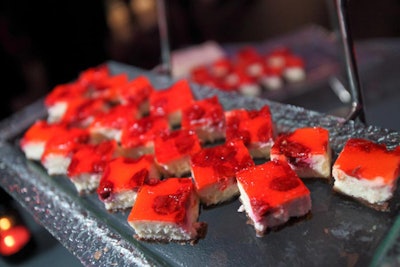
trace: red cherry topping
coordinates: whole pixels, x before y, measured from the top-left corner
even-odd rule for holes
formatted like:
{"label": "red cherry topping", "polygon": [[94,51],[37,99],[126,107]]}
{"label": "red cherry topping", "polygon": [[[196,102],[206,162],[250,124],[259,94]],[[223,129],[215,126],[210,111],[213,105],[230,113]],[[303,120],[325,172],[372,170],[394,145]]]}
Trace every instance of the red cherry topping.
{"label": "red cherry topping", "polygon": [[175,145],[177,149],[180,154],[185,154],[189,153],[192,148],[195,144],[195,140],[196,141],[192,136],[188,136],[188,138],[177,138],[175,141]]}
{"label": "red cherry topping", "polygon": [[152,207],[154,211],[158,214],[162,215],[166,215],[174,213],[176,213],[175,218],[175,222],[180,222],[184,220],[185,216],[185,203],[186,203],[189,196],[188,192],[185,192],[181,190],[178,190],[177,192],[173,194],[163,195],[156,196],[153,203]]}
{"label": "red cherry topping", "polygon": [[268,123],[263,123],[265,124],[261,125],[257,131],[257,136],[260,142],[268,142],[270,140],[271,136],[270,134],[271,130],[271,125]]}
{"label": "red cherry topping", "polygon": [[288,191],[293,189],[299,186],[300,184],[299,179],[295,178],[297,177],[289,176],[281,176],[283,177],[278,177],[273,179],[270,183],[270,189],[283,192],[284,191]]}
{"label": "red cherry topping", "polygon": [[185,111],[185,115],[186,115],[188,120],[190,121],[197,120],[201,119],[205,114],[206,113],[204,109],[200,106],[196,104],[195,104],[189,108]]}
{"label": "red cherry topping", "polygon": [[258,215],[259,216],[263,216],[267,214],[267,212],[269,212],[271,208],[269,204],[260,199],[252,198],[250,201],[252,208],[253,206],[254,213]]}
{"label": "red cherry topping", "polygon": [[249,131],[242,129],[236,129],[232,128],[234,129],[230,129],[229,134],[229,140],[238,139],[242,140],[245,146],[249,145],[251,142],[251,135]]}
{"label": "red cherry topping", "polygon": [[99,188],[98,193],[98,194],[102,201],[110,197],[111,193],[113,192],[114,184],[110,181],[106,180],[108,181],[104,181]]}
{"label": "red cherry topping", "polygon": [[154,211],[158,213],[159,214],[166,215],[175,212],[179,210],[183,207],[183,203],[186,201],[181,197],[185,196],[180,192],[178,192],[174,194],[164,195],[157,196],[154,201],[153,206]]}
{"label": "red cherry topping", "polygon": [[129,183],[130,183],[129,187],[131,188],[135,188],[138,185],[143,184],[149,177],[149,171],[146,169],[142,169],[134,174],[131,178]]}
{"label": "red cherry topping", "polygon": [[284,134],[279,137],[276,141],[276,145],[279,149],[279,152],[284,155],[287,158],[288,162],[296,166],[308,166],[308,165],[305,161],[308,157],[310,150],[309,148],[299,143],[290,141],[288,140],[290,135],[291,134]]}

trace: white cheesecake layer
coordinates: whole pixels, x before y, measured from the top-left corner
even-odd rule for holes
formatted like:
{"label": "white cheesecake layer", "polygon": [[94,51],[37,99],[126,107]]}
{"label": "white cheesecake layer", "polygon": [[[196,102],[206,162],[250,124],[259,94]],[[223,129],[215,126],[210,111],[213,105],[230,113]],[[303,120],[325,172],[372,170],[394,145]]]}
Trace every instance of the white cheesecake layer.
{"label": "white cheesecake layer", "polygon": [[311,209],[311,200],[310,196],[304,196],[282,204],[282,205],[273,209],[264,216],[260,217],[255,213],[249,197],[240,182],[238,182],[238,186],[240,193],[240,199],[242,206],[238,211],[244,210],[249,218],[252,222],[256,231],[257,237],[262,237],[267,229],[281,225],[285,223],[292,217],[299,217],[303,216],[308,213]]}
{"label": "white cheesecake layer", "polygon": [[141,239],[147,240],[164,241],[189,241],[197,238],[199,226],[197,222],[199,214],[199,201],[195,194],[192,192],[189,203],[186,208],[186,219],[184,223],[180,223],[163,221],[148,221],[144,220],[130,221],[129,223],[134,229],[137,235]]}
{"label": "white cheesecake layer", "polygon": [[373,180],[356,178],[347,174],[339,168],[341,166],[334,166],[332,172],[334,179],[334,184],[333,188],[337,191],[349,196],[356,198],[362,199],[372,204],[379,204],[387,201],[393,197],[393,193],[395,189],[395,184],[385,184],[383,177],[377,177]]}
{"label": "white cheesecake layer", "polygon": [[42,158],[42,163],[46,170],[49,175],[66,175],[67,173],[68,168],[71,162],[71,158],[63,155],[52,154],[48,154],[43,160]]}
{"label": "white cheesecake layer", "polygon": [[43,154],[45,146],[45,142],[26,142],[21,148],[23,151],[26,157],[31,160],[40,160]]}

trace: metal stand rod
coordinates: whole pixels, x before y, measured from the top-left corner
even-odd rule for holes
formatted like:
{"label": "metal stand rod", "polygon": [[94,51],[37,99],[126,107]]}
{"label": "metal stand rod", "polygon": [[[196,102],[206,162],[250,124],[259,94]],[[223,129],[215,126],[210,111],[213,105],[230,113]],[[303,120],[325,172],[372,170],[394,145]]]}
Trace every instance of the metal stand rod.
{"label": "metal stand rod", "polygon": [[357,67],[356,61],[355,59],[353,41],[350,32],[349,26],[348,5],[348,0],[335,0],[335,7],[338,17],[338,23],[340,34],[341,39],[344,51],[344,56],[347,74],[349,82],[350,90],[352,97],[352,108],[347,118],[349,120],[359,119],[362,123],[366,123],[363,101],[363,96],[360,84]]}
{"label": "metal stand rod", "polygon": [[167,19],[166,9],[164,0],[157,0],[157,5],[158,23],[160,39],[161,51],[161,59],[162,67],[161,72],[171,77],[172,75],[172,68],[170,50],[169,43],[169,39]]}

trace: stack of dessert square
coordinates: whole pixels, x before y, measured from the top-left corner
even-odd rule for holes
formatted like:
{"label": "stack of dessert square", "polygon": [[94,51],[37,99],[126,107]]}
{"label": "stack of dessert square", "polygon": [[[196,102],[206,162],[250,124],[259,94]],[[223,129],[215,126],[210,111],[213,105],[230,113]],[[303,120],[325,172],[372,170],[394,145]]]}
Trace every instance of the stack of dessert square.
{"label": "stack of dessert square", "polygon": [[[106,210],[113,212],[123,209],[131,209],[128,221],[135,231],[137,239],[149,241],[194,243],[205,236],[207,223],[198,222],[200,207],[215,207],[239,197],[244,211],[254,226],[257,236],[263,236],[267,230],[286,223],[293,217],[303,217],[311,211],[311,199],[310,192],[302,181],[307,178],[320,178],[327,181],[331,179],[332,159],[328,130],[318,127],[299,128],[289,133],[277,133],[271,112],[267,105],[253,110],[239,109],[225,110],[216,96],[204,99],[194,99],[189,83],[185,80],[177,81],[167,88],[156,90],[146,77],[141,76],[130,79],[125,74],[111,75],[105,65],[83,71],[76,81],[58,86],[45,98],[48,117],[33,124],[25,133],[20,142],[21,148],[28,159],[39,161],[51,176],[66,175],[80,194],[97,193]],[[400,149],[390,152],[385,152],[387,148],[364,141],[349,141],[334,165],[333,174],[335,180],[334,189],[384,210],[388,200],[392,197],[397,179]],[[363,170],[374,163],[367,159],[376,153],[391,160],[384,168],[375,168],[371,171]],[[354,159],[349,164],[347,158],[359,153],[354,142],[365,152],[360,162]],[[355,189],[361,185],[363,190]]]}

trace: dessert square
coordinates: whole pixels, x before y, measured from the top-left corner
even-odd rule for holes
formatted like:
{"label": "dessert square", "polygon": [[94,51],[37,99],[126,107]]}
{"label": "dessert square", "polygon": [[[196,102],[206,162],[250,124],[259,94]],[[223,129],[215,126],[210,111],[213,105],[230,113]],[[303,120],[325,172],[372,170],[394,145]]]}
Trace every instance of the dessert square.
{"label": "dessert square", "polygon": [[97,193],[100,200],[104,203],[106,210],[111,211],[121,210],[132,207],[132,206],[136,199],[137,193],[140,187],[144,185],[144,183],[154,179],[159,180],[160,176],[152,155],[145,155],[137,159],[118,157],[110,161],[106,166],[97,189]]}
{"label": "dessert square", "polygon": [[157,163],[161,168],[165,176],[170,176],[181,177],[186,174],[190,174],[190,156],[197,152],[201,150],[200,142],[199,139],[194,131],[181,129],[172,132],[161,135],[155,139],[155,158]]}
{"label": "dessert square", "polygon": [[263,68],[264,63],[262,57],[255,48],[249,46],[241,48],[237,53],[236,58],[236,67],[240,69],[240,70],[244,72],[244,74],[252,78],[257,78],[261,76]]}
{"label": "dessert square", "polygon": [[88,94],[88,89],[80,84],[76,83],[66,83],[68,84],[63,84],[55,86],[51,92],[46,96],[44,102],[48,115],[48,122],[52,123],[61,121],[64,115],[67,111],[70,102],[73,103],[75,99],[80,99]]}
{"label": "dessert square", "polygon": [[71,161],[71,158],[74,153],[80,146],[89,142],[90,136],[87,130],[78,128],[69,128],[67,131],[59,135],[54,135],[51,139],[47,141],[41,158],[41,162],[47,171],[48,175],[63,175],[67,174],[68,167]]}
{"label": "dessert square", "polygon": [[93,192],[97,189],[101,176],[103,175],[104,169],[110,160],[115,156],[117,148],[117,143],[114,141],[105,141],[98,144],[86,144],[79,147],[76,152],[72,155],[70,164],[68,165],[67,175],[77,190],[81,195]]}
{"label": "dessert square", "polygon": [[300,178],[324,178],[329,179],[331,176],[331,149],[329,143],[329,131],[320,127],[306,127],[304,128],[300,128],[290,133],[282,134],[276,139],[271,151],[271,159],[287,161]]}
{"label": "dessert square", "polygon": [[294,55],[289,55],[291,56],[286,57],[286,62],[285,67],[283,73],[283,77],[289,82],[299,82],[305,80],[306,76],[305,68],[303,59],[299,57]]}
{"label": "dessert square", "polygon": [[94,118],[92,123],[90,124],[88,128],[94,140],[101,140],[106,139],[110,140],[112,139],[121,142],[122,129],[130,125],[131,122],[137,119],[139,119],[140,115],[137,106],[133,104],[127,104],[125,105],[117,105],[113,107],[104,114],[101,115]]}
{"label": "dessert square", "polygon": [[227,57],[223,57],[213,62],[210,67],[210,71],[213,76],[218,78],[225,77],[231,72],[232,72],[234,67],[234,63],[228,58]]}
{"label": "dessert square", "polygon": [[165,242],[194,243],[205,236],[207,227],[206,223],[198,222],[199,212],[199,199],[195,192],[191,178],[168,178],[168,179],[144,186],[140,189],[135,203],[132,208],[127,220],[130,225],[136,232],[135,238],[141,240],[157,242]]}
{"label": "dessert square", "polygon": [[110,72],[107,65],[103,64],[95,67],[91,67],[82,71],[79,75],[77,80],[77,84],[78,83],[88,88],[93,87],[101,81],[108,78],[110,76]]}
{"label": "dessert square", "polygon": [[254,166],[254,163],[247,149],[241,140],[229,142],[221,145],[202,149],[191,157],[191,171],[195,184],[196,190],[203,204],[207,206],[215,205],[232,199],[239,194],[239,193],[236,181],[236,173],[241,170]]}
{"label": "dessert square", "polygon": [[270,156],[270,150],[273,144],[273,140],[275,135],[273,120],[268,106],[264,106],[259,110],[251,110],[239,109],[227,111],[225,112],[226,120],[226,140],[229,141],[241,139],[253,158],[264,158],[268,159]]}
{"label": "dessert square", "polygon": [[168,88],[163,90],[155,91],[150,95],[150,115],[157,116],[166,116],[171,126],[179,126],[181,122],[182,110],[191,105],[194,101],[194,99],[190,87],[189,83],[185,80],[180,80]]}
{"label": "dessert square", "polygon": [[127,104],[136,105],[141,115],[143,116],[149,113],[149,97],[154,92],[154,88],[148,78],[144,76],[139,76],[123,85],[112,88],[116,97],[118,100],[118,102],[124,105]]}
{"label": "dessert square", "polygon": [[377,210],[386,211],[389,209],[389,202],[393,195],[396,188],[399,174],[400,158],[400,147],[389,151],[384,144],[378,144],[366,139],[353,138],[348,140],[340,153],[333,166],[332,173],[334,180],[334,190],[357,200]]}
{"label": "dessert square", "polygon": [[284,224],[292,217],[300,217],[306,215],[311,209],[311,201],[310,192],[297,175],[285,161],[266,161],[266,163],[245,169],[237,174],[237,181],[240,194],[239,198],[242,204],[241,211],[244,210],[254,227],[256,232],[257,237],[261,237],[266,233],[267,229],[273,228]]}
{"label": "dessert square", "polygon": [[204,143],[209,142],[213,142],[225,138],[225,120],[224,111],[222,106],[216,96],[213,97],[196,101],[189,107],[183,110],[182,115],[182,121],[181,125],[183,129],[187,129],[195,131],[200,140]]}
{"label": "dessert square", "polygon": [[125,157],[129,157],[136,158],[146,154],[154,154],[154,142],[155,138],[161,135],[168,133],[170,129],[168,121],[165,117],[147,116],[132,122],[122,129],[121,138],[121,151]]}
{"label": "dessert square", "polygon": [[87,127],[93,122],[94,118],[98,116],[106,113],[109,109],[109,105],[105,100],[101,99],[94,99],[80,96],[82,97],[77,96],[77,97],[64,102],[65,106],[65,109],[61,110],[57,114],[58,117],[52,117],[50,110],[48,119],[49,123],[65,123],[71,125],[75,127]]}
{"label": "dessert square", "polygon": [[111,74],[106,66],[99,66],[95,68],[90,68],[82,72],[75,83],[85,87],[87,91],[85,96],[89,98],[101,98],[106,100],[110,102],[120,102],[119,94],[116,94],[115,88],[119,88],[122,87],[128,83],[128,75],[125,73],[114,75]]}
{"label": "dessert square", "polygon": [[46,144],[51,138],[55,136],[62,135],[69,130],[68,129],[65,124],[50,124],[44,120],[39,120],[29,127],[29,128],[24,134],[20,141],[20,147],[24,153],[26,157],[31,160],[35,160],[39,161],[43,154]]}

